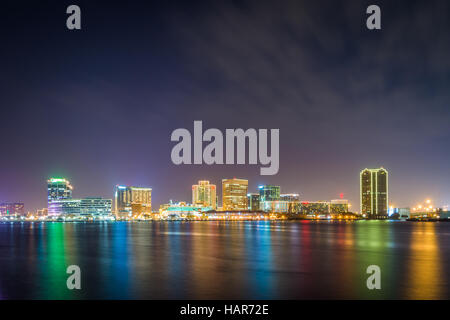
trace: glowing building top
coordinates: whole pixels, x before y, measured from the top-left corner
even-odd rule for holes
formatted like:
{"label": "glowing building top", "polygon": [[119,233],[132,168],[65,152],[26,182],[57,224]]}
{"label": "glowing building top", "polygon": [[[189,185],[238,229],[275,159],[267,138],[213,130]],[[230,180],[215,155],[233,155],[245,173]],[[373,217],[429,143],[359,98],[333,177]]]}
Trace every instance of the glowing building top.
{"label": "glowing building top", "polygon": [[55,200],[59,200],[72,199],[72,192],[73,188],[69,181],[63,178],[51,178],[47,181],[48,191],[48,203],[50,203]]}

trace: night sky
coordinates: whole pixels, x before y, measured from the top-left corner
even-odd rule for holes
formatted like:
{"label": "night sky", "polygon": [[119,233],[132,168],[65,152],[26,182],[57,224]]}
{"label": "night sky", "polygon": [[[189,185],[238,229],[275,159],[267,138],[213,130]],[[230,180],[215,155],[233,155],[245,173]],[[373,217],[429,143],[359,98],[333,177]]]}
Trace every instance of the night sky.
{"label": "night sky", "polygon": [[[2,1],[0,5],[0,90],[0,201],[24,201],[27,211],[46,207],[46,180],[52,176],[67,177],[74,185],[74,197],[97,196],[112,198],[114,185],[123,184],[153,187],[154,210],[169,200],[191,201],[191,185],[201,178],[220,185],[222,178],[249,178],[249,192],[264,183],[280,185],[282,193],[300,193],[302,200],[328,200],[338,198],[341,191],[359,211],[359,171],[365,168],[384,166],[390,173],[390,201],[397,206],[412,206],[428,197],[437,205],[450,204],[450,125],[450,1],[260,1],[70,1]],[[257,128],[280,128],[280,170],[276,176],[259,176],[260,165],[172,165],[170,134],[177,128],[186,128],[193,132],[193,120],[203,120],[203,128]],[[377,3],[382,9],[382,30],[372,32],[366,28],[366,7]],[[82,12],[82,31],[71,31],[66,28],[66,7],[71,4],[80,5]]]}

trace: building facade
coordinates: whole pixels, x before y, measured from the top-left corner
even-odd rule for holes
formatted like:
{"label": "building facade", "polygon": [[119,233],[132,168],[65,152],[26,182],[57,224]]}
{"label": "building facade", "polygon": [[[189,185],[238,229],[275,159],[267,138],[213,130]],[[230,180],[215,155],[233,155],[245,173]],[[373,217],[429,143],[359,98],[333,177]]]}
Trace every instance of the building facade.
{"label": "building facade", "polygon": [[344,199],[337,199],[335,200],[331,200],[330,205],[330,213],[336,213],[341,214],[348,213],[349,211],[349,204],[348,200]]}
{"label": "building facade", "polygon": [[0,216],[22,216],[25,214],[24,207],[24,203],[0,203]]}
{"label": "building facade", "polygon": [[54,200],[49,203],[48,208],[48,215],[52,217],[63,216],[79,216],[80,214],[80,206],[81,200],[79,199],[63,199],[59,200]]}
{"label": "building facade", "polygon": [[262,203],[266,201],[276,201],[280,200],[280,186],[264,185],[259,187],[260,202]]}
{"label": "building facade", "polygon": [[47,192],[48,196],[48,204],[49,204],[53,201],[57,200],[61,200],[72,199],[72,194],[73,188],[69,181],[65,179],[61,178],[50,178],[47,182],[47,188],[48,188]]}
{"label": "building facade", "polygon": [[172,202],[168,204],[161,205],[159,210],[161,217],[168,219],[173,219],[173,218],[177,219],[182,218],[180,219],[189,218],[200,218],[205,212],[213,210],[211,209],[213,208],[191,204],[184,202],[180,202],[176,203]]}
{"label": "building facade", "polygon": [[86,217],[99,218],[104,217],[112,215],[111,214],[112,199],[105,199],[97,197],[90,198],[76,199],[71,199],[55,200],[50,203],[48,209],[48,215],[54,217],[60,216],[69,217]]}
{"label": "building facade", "polygon": [[211,208],[216,211],[217,207],[217,202],[216,185],[212,184],[206,180],[200,180],[197,185],[192,185],[192,201],[193,205],[198,205]]}
{"label": "building facade", "polygon": [[388,172],[385,168],[369,169],[363,169],[360,174],[360,207],[361,213],[370,219],[383,219],[388,217]]}
{"label": "building facade", "polygon": [[90,197],[81,199],[80,204],[80,216],[100,217],[98,218],[109,216],[112,214],[112,199],[105,199],[98,197]]}
{"label": "building facade", "polygon": [[295,202],[280,200],[276,201],[265,201],[261,203],[261,210],[265,212],[276,213],[294,213],[297,211],[298,203],[299,202]]}
{"label": "building facade", "polygon": [[253,211],[257,211],[261,210],[260,207],[260,197],[258,193],[249,193],[248,195],[247,193],[248,210]]}
{"label": "building facade", "polygon": [[238,179],[235,178],[231,179],[222,179],[222,192],[223,210],[225,211],[229,210],[230,211],[247,210],[248,206],[247,196],[248,190],[248,180],[242,179]]}
{"label": "building facade", "polygon": [[300,203],[300,207],[299,211],[301,214],[308,215],[328,215],[330,212],[330,202],[326,201],[312,201],[314,202],[307,201],[303,201]]}
{"label": "building facade", "polygon": [[138,215],[142,213],[151,213],[151,195],[152,189],[145,187],[123,186],[117,185],[115,189],[115,214],[122,217],[130,217],[134,215]]}

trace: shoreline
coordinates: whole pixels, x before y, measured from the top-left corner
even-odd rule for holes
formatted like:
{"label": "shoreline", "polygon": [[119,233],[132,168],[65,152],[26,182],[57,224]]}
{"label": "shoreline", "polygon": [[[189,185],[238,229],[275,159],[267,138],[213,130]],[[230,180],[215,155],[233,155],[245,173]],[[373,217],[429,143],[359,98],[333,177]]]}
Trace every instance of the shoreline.
{"label": "shoreline", "polygon": [[287,222],[351,222],[364,221],[371,222],[375,221],[396,222],[450,222],[450,219],[408,219],[404,220],[396,219],[302,219],[296,218],[294,219],[158,219],[138,220],[140,219],[132,220],[104,220],[100,219],[86,220],[32,220],[22,219],[4,220],[0,220],[0,223],[97,223],[101,222],[108,223],[118,223],[122,222],[133,223],[168,222],[222,222]]}

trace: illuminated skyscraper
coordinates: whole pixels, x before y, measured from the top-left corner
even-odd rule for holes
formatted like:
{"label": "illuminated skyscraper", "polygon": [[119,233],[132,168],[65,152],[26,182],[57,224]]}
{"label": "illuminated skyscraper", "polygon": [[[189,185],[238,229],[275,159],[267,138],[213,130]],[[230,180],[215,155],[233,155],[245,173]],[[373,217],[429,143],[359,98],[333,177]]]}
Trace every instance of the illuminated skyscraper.
{"label": "illuminated skyscraper", "polygon": [[73,188],[68,180],[61,178],[52,178],[47,181],[48,185],[48,204],[52,201],[57,200],[71,199],[72,197],[72,192]]}
{"label": "illuminated skyscraper", "polygon": [[248,184],[248,180],[242,179],[238,179],[235,178],[231,179],[222,179],[222,191],[223,211],[229,211],[248,210],[247,198]]}
{"label": "illuminated skyscraper", "polygon": [[250,193],[247,195],[248,201],[248,210],[253,211],[259,211],[260,209],[260,195],[257,193]]}
{"label": "illuminated skyscraper", "polygon": [[116,215],[125,216],[137,215],[141,213],[151,213],[151,195],[152,189],[144,187],[122,186],[117,185],[115,191],[115,211]]}
{"label": "illuminated skyscraper", "polygon": [[57,216],[63,214],[73,214],[75,215],[79,213],[79,201],[77,200],[72,201],[72,194],[73,188],[69,181],[63,178],[51,178],[47,181],[48,191],[48,214],[51,216]]}
{"label": "illuminated skyscraper", "polygon": [[360,207],[361,213],[366,215],[370,219],[375,219],[386,218],[388,215],[388,172],[384,168],[374,169],[363,169],[360,174]]}
{"label": "illuminated skyscraper", "polygon": [[217,205],[216,185],[212,184],[206,180],[200,180],[197,185],[192,185],[192,205],[200,205],[204,207],[210,207],[216,211]]}

